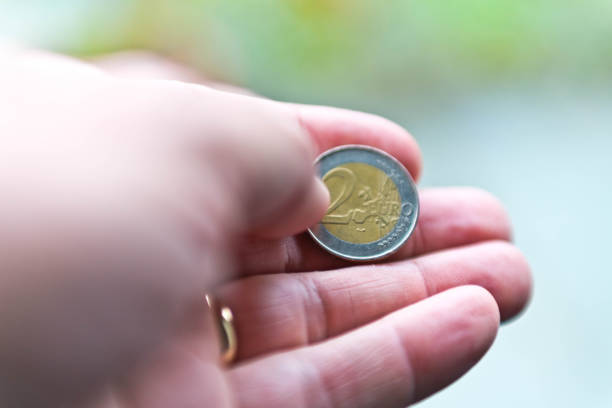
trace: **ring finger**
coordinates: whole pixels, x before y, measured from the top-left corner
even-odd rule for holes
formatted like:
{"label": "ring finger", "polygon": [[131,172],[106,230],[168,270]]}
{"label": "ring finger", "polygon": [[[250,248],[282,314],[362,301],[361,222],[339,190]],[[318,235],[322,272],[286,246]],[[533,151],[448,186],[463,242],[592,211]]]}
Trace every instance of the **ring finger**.
{"label": "ring finger", "polygon": [[362,265],[325,272],[261,275],[239,280],[228,284],[219,291],[220,299],[234,310],[236,330],[239,340],[238,359],[250,358],[263,353],[319,342],[370,322],[387,314],[450,288],[470,284],[482,286],[493,295],[498,304],[502,319],[507,319],[517,314],[524,306],[529,298],[531,283],[529,267],[522,255],[513,245],[497,241],[483,243],[439,252],[413,259],[382,265]]}

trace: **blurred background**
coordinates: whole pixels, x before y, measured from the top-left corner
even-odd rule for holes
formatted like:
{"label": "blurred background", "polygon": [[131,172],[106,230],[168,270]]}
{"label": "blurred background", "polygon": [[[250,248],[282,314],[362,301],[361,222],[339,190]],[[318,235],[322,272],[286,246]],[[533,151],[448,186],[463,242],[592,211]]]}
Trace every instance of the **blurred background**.
{"label": "blurred background", "polygon": [[426,159],[422,186],[476,185],[501,197],[515,222],[515,240],[531,262],[535,278],[535,292],[531,306],[523,317],[503,327],[491,351],[475,369],[450,388],[420,404],[424,408],[465,406],[478,407],[612,407],[611,369],[612,365],[612,261],[608,258],[612,251],[612,183],[612,51],[612,0],[368,0],[102,0],[0,0],[0,35],[30,44],[83,57],[130,49],[148,49],[200,68],[212,79],[237,84],[274,99],[339,106],[377,113],[406,126],[420,142]]}

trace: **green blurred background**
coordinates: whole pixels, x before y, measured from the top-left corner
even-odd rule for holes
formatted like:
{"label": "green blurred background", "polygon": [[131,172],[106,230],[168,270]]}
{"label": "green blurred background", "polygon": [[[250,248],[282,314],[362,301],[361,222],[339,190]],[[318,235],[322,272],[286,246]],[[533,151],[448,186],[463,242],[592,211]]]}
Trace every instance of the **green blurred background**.
{"label": "green blurred background", "polygon": [[492,191],[504,201],[515,222],[516,244],[526,253],[535,271],[535,294],[527,314],[502,328],[492,351],[465,378],[420,406],[427,407],[471,406],[476,407],[612,407],[612,351],[611,243],[612,163],[612,0],[390,0],[386,1],[326,0],[102,0],[0,0],[0,35],[43,47],[84,57],[133,48],[153,50],[202,69],[211,78],[244,86],[275,99],[341,106],[378,113],[406,126],[421,143],[426,161],[422,186],[447,185],[475,185]]}

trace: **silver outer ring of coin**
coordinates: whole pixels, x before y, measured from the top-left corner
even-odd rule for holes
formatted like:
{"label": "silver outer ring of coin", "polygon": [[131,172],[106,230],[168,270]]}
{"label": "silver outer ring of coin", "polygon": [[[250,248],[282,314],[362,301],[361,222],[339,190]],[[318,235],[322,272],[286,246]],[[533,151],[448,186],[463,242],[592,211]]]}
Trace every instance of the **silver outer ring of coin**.
{"label": "silver outer ring of coin", "polygon": [[317,173],[321,178],[330,170],[343,164],[356,162],[368,164],[381,170],[394,182],[398,190],[402,205],[400,217],[395,226],[387,235],[376,241],[364,244],[358,244],[345,241],[338,238],[332,234],[320,223],[308,229],[309,233],[318,244],[330,253],[341,258],[354,261],[369,261],[383,258],[390,255],[399,249],[411,235],[416,225],[419,213],[419,205],[418,192],[413,180],[406,168],[396,159],[383,151],[372,147],[360,145],[344,145],[329,150],[321,154],[314,162],[318,167]]}

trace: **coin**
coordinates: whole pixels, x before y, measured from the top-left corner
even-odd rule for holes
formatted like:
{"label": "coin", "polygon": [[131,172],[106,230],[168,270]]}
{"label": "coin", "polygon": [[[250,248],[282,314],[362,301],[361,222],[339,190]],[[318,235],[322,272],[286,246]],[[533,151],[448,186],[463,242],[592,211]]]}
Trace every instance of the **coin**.
{"label": "coin", "polygon": [[367,146],[355,145],[346,145],[326,151],[316,159],[317,171],[330,192],[331,202],[327,212],[318,224],[310,228],[309,232],[316,242],[332,254],[345,259],[361,261],[375,260],[392,254],[410,237],[416,225],[419,211],[419,205],[417,189],[409,173],[401,163],[384,151]]}

